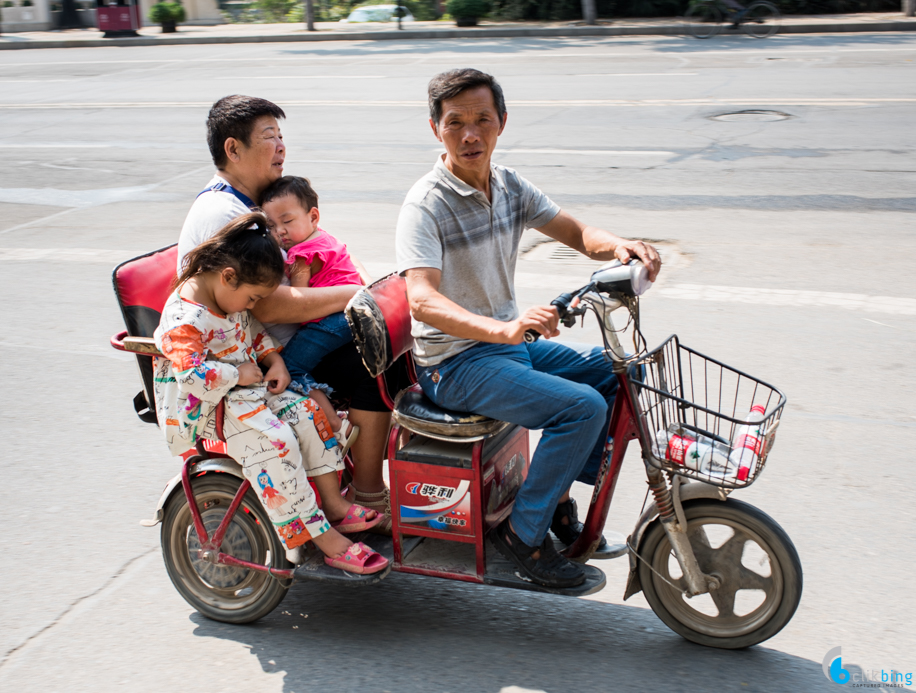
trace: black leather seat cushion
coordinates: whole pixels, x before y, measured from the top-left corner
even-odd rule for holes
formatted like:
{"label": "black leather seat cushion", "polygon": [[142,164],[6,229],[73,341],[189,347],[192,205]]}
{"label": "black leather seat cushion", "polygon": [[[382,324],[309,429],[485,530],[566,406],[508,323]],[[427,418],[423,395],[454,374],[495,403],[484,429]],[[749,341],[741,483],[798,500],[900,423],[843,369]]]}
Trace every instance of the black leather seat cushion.
{"label": "black leather seat cushion", "polygon": [[486,436],[501,430],[507,424],[478,414],[453,411],[438,406],[424,394],[418,384],[410,388],[402,391],[395,400],[394,418],[398,423],[412,431],[423,434],[430,434],[440,437],[451,437],[460,438]]}

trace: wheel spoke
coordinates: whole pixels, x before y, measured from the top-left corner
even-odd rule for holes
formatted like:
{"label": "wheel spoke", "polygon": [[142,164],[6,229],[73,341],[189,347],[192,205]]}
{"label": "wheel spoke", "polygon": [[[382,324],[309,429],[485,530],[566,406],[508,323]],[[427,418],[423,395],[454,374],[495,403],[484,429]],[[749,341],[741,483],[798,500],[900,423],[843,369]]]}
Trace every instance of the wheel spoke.
{"label": "wheel spoke", "polygon": [[736,590],[731,582],[727,581],[717,589],[710,591],[710,595],[719,612],[719,618],[730,618],[735,616],[734,609]]}
{"label": "wheel spoke", "polygon": [[763,576],[740,565],[737,571],[737,589],[758,589],[770,594],[773,590],[775,585],[772,576]]}
{"label": "wheel spoke", "polygon": [[745,545],[751,538],[739,528],[734,528],[734,535],[731,537],[717,549],[713,550],[713,556],[712,560],[716,568],[722,567],[733,568],[738,565],[740,565]]}

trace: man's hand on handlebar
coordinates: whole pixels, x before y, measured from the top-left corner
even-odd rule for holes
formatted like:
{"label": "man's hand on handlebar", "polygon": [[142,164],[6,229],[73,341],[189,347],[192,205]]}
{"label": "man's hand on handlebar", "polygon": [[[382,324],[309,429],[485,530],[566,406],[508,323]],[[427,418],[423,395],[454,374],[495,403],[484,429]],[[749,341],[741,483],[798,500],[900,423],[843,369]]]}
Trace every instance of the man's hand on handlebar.
{"label": "man's hand on handlebar", "polygon": [[624,240],[615,248],[615,255],[622,263],[626,264],[632,258],[637,258],[643,262],[649,274],[649,280],[654,282],[660,271],[661,265],[661,260],[656,250],[653,246],[637,240]]}
{"label": "man's hand on handlebar", "polygon": [[513,344],[522,344],[526,332],[532,330],[547,338],[558,336],[560,333],[558,329],[559,318],[557,310],[554,306],[537,306],[527,309],[519,318],[505,324],[503,333],[506,338],[506,343]]}

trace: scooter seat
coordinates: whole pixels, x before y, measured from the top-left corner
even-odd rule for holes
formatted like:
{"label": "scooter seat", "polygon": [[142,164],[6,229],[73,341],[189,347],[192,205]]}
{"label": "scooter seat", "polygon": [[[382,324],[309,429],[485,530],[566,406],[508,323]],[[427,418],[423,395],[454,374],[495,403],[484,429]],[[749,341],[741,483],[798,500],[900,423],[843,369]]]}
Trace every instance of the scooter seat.
{"label": "scooter seat", "polygon": [[508,423],[492,419],[483,415],[449,410],[438,406],[423,393],[419,385],[401,391],[395,399],[393,417],[398,424],[415,433],[438,439],[449,440],[459,439],[472,440],[485,438],[505,428]]}

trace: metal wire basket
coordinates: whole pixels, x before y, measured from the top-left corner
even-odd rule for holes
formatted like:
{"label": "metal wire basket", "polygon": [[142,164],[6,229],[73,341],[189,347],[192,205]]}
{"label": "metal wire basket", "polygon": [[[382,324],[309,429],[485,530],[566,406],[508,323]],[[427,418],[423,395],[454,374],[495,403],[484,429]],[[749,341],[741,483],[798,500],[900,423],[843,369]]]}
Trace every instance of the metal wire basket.
{"label": "metal wire basket", "polygon": [[[644,454],[649,463],[663,470],[725,488],[737,488],[749,486],[762,471],[774,443],[775,435],[786,400],[784,393],[761,381],[680,344],[675,334],[658,347],[629,365],[630,394],[637,409],[638,426]],[[760,430],[762,441],[754,455],[735,440],[745,431],[744,426],[752,426]],[[682,449],[692,438],[701,441],[691,456],[673,455],[670,440],[678,435],[677,447]],[[755,419],[750,415],[754,406],[763,406],[763,419]],[[717,457],[698,457],[696,453],[710,454],[710,448],[715,448]]]}

